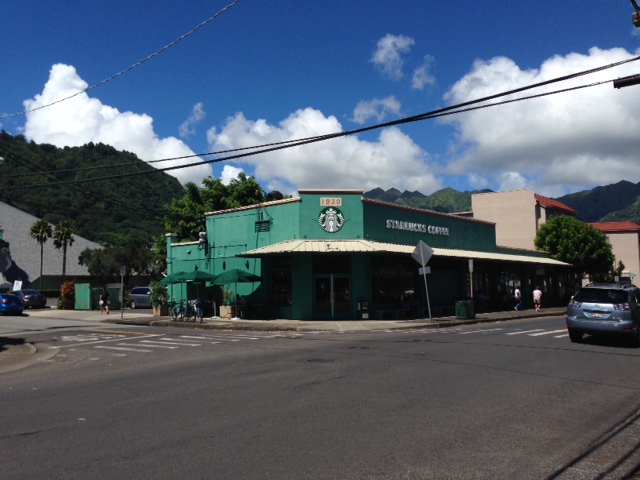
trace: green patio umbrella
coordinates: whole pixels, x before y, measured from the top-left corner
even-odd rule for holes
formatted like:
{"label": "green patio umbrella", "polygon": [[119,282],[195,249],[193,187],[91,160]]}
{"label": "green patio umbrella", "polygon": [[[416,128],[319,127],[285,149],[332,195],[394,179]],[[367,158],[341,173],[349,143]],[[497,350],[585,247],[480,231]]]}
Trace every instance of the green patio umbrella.
{"label": "green patio umbrella", "polygon": [[178,277],[181,283],[185,282],[202,283],[213,280],[217,277],[216,276],[207,272],[198,270],[193,270],[195,271],[184,273]]}
{"label": "green patio umbrella", "polygon": [[261,277],[246,271],[238,269],[231,269],[226,271],[215,277],[213,281],[213,285],[221,286],[230,284],[235,283],[250,283],[257,282],[261,281]]}
{"label": "green patio umbrella", "polygon": [[183,271],[179,271],[168,275],[159,281],[160,284],[165,285],[171,285],[177,283],[181,283],[180,277],[183,275],[187,274],[188,272]]}
{"label": "green patio umbrella", "polygon": [[218,275],[212,283],[214,285],[222,286],[231,284],[235,284],[234,291],[234,302],[236,301],[237,291],[237,283],[248,283],[259,282],[261,281],[261,277],[246,271],[238,269],[231,269]]}

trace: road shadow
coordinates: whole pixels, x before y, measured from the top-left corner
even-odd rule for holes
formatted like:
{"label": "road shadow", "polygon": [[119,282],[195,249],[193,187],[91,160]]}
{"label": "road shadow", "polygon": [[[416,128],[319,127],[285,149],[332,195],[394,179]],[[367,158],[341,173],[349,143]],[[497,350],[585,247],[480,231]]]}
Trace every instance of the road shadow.
{"label": "road shadow", "polygon": [[23,338],[18,338],[4,337],[0,336],[0,352],[7,350],[9,346],[22,345],[26,342]]}

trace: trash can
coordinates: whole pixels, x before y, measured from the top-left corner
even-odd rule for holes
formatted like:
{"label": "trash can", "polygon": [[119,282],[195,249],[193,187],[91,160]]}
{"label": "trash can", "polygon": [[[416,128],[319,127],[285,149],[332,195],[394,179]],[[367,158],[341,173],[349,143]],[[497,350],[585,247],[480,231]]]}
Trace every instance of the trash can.
{"label": "trash can", "polygon": [[474,315],[472,303],[470,300],[461,300],[456,302],[455,307],[455,313],[456,319],[473,319]]}

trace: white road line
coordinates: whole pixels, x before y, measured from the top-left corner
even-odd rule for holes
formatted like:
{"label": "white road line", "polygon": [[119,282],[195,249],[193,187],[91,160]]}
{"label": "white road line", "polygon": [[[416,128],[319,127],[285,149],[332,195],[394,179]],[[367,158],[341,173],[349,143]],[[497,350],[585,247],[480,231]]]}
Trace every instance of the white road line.
{"label": "white road line", "polygon": [[231,341],[239,341],[242,339],[246,339],[257,340],[257,337],[253,337],[234,335],[228,335],[230,336],[222,335],[212,335],[194,336],[190,336],[184,335],[180,338],[195,339],[204,339],[202,338],[211,339]]}
{"label": "white road line", "polygon": [[564,338],[569,336],[569,334],[568,333],[564,333],[566,334],[555,336],[553,337],[555,338]]}
{"label": "white road line", "polygon": [[525,331],[511,332],[504,334],[507,335],[511,335],[528,334],[544,331],[544,329],[535,329],[533,330]]}
{"label": "white road line", "polygon": [[[144,344],[146,345],[141,345],[148,348],[160,348],[171,349],[175,349],[179,348],[178,346],[162,345]],[[135,344],[119,343],[116,345],[121,346],[125,346],[129,347],[136,346],[142,346],[139,344]]]}
{"label": "white road line", "polygon": [[539,336],[543,335],[554,334],[559,333],[566,332],[566,329],[560,329],[562,330],[548,331],[547,331],[539,333],[534,333],[529,336]]}
{"label": "white road line", "polygon": [[163,339],[159,341],[149,340],[140,340],[140,343],[145,343],[163,345],[169,345],[190,346],[199,346],[202,344],[198,343],[187,343],[176,340],[168,339]]}
{"label": "white road line", "polygon": [[[60,345],[59,349],[60,348],[66,348],[72,346],[81,346],[92,345],[100,343],[105,343],[117,341],[124,339],[122,338],[110,338],[112,339],[102,340],[92,341],[88,341],[76,343],[72,345]],[[138,337],[129,337],[132,339],[136,339],[140,337]]]}
{"label": "white road line", "polygon": [[491,329],[488,329],[476,330],[459,332],[460,335],[463,335],[475,333],[483,333],[497,331],[501,331],[504,329],[500,328],[495,328]]}
{"label": "white road line", "polygon": [[130,348],[116,347],[104,346],[97,346],[93,348],[106,349],[112,350],[127,351],[138,352],[149,353],[153,351],[151,350],[138,349]]}

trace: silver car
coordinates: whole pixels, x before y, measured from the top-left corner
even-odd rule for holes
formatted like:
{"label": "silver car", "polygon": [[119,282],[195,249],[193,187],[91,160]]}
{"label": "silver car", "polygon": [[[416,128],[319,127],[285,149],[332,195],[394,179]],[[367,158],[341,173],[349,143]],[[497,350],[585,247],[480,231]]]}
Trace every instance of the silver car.
{"label": "silver car", "polygon": [[580,342],[584,334],[597,335],[616,335],[630,339],[636,347],[640,347],[640,292],[636,286],[627,284],[590,284],[580,289],[568,304],[566,322],[571,342]]}
{"label": "silver car", "polygon": [[140,308],[151,308],[151,288],[144,286],[146,287],[133,287],[129,295],[129,305],[131,309]]}

